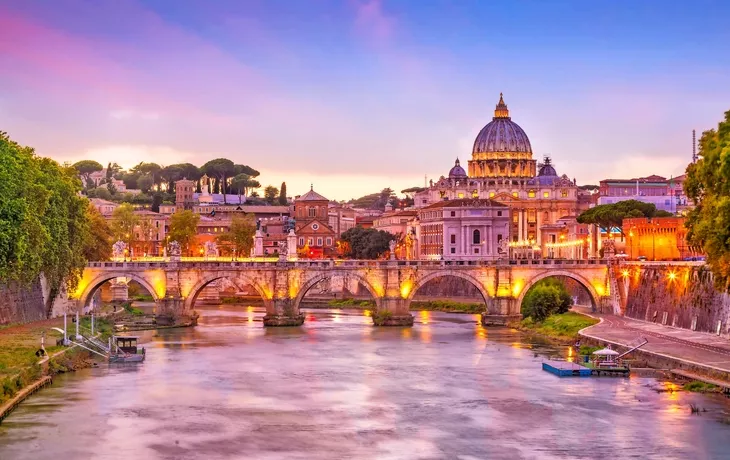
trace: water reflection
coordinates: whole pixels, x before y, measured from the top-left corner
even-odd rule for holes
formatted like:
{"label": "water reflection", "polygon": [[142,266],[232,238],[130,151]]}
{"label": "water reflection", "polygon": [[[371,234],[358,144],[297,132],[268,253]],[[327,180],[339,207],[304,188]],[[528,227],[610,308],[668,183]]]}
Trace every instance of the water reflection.
{"label": "water reflection", "polygon": [[[547,356],[575,358],[570,348],[554,347],[505,328],[484,328],[471,316],[417,311],[414,328],[375,328],[364,312],[348,310],[308,310],[303,328],[263,328],[263,308],[225,305],[202,310],[198,328],[174,329],[138,334],[149,351],[143,365],[105,366],[59,377],[53,387],[34,396],[0,426],[0,459],[130,458],[161,459],[299,458],[303,459],[382,458],[726,458],[730,428],[717,422],[721,410],[730,410],[723,399],[695,394],[654,391],[671,388],[646,378],[601,378],[561,379],[540,370],[540,362]],[[689,403],[708,409],[706,413],[690,415]]]}

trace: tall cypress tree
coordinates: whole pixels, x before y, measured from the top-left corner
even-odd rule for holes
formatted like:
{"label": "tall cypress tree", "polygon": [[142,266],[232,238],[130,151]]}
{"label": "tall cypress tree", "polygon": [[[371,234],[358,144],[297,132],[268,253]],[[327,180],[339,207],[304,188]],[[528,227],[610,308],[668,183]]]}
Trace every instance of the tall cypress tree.
{"label": "tall cypress tree", "polygon": [[279,196],[278,201],[280,205],[286,205],[288,204],[287,200],[287,196],[286,183],[282,182],[280,189],[280,193]]}

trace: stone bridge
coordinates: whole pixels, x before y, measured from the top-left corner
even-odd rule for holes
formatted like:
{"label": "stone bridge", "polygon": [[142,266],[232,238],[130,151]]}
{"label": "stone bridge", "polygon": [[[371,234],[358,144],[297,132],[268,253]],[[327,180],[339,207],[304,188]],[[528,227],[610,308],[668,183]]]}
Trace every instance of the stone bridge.
{"label": "stone bridge", "polygon": [[594,305],[611,301],[610,296],[609,264],[604,260],[516,260],[495,262],[479,261],[405,261],[398,260],[378,261],[345,260],[269,261],[171,261],[93,262],[88,264],[74,294],[78,308],[84,308],[102,283],[119,278],[135,280],[149,291],[156,301],[156,315],[172,321],[191,316],[198,296],[207,285],[225,277],[238,286],[251,285],[262,298],[266,311],[265,326],[286,326],[301,325],[305,318],[300,312],[300,304],[307,291],[320,282],[337,277],[350,281],[358,281],[371,295],[376,305],[373,320],[376,325],[413,325],[413,317],[409,312],[409,306],[418,289],[433,279],[448,276],[464,279],[476,287],[484,299],[485,307],[482,317],[483,324],[499,324],[519,315],[523,297],[530,287],[542,279],[552,276],[563,276],[574,279],[588,291]]}

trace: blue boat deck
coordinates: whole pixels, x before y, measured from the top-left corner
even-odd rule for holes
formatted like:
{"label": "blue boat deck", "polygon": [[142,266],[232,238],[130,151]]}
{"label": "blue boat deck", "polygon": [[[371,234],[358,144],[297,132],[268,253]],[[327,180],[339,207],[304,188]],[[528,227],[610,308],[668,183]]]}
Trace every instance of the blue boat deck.
{"label": "blue boat deck", "polygon": [[542,369],[560,377],[569,376],[591,376],[592,372],[591,369],[572,362],[564,361],[550,361],[542,363]]}

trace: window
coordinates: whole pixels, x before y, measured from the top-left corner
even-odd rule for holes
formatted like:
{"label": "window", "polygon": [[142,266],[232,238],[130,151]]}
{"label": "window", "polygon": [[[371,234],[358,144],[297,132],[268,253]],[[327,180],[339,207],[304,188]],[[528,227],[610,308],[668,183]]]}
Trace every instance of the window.
{"label": "window", "polygon": [[456,252],[456,248],[452,247],[451,249],[450,247],[450,252],[451,254],[455,254]]}
{"label": "window", "polygon": [[514,191],[516,192],[512,192],[512,197],[517,198],[518,196],[518,192]]}
{"label": "window", "polygon": [[532,190],[528,191],[528,197],[530,198],[534,198],[536,197],[536,193],[535,190]]}
{"label": "window", "polygon": [[311,217],[316,217],[316,208],[314,207],[309,207],[308,210],[308,216]]}
{"label": "window", "polygon": [[313,238],[311,237],[310,236],[307,240],[307,244],[310,246],[314,245],[313,244]]}
{"label": "window", "polygon": [[479,254],[480,251],[479,248],[474,248],[474,254]]}
{"label": "window", "polygon": [[489,194],[489,198],[491,198],[495,197],[495,192],[490,192]]}
{"label": "window", "polygon": [[567,198],[568,196],[568,191],[566,190],[561,190],[561,197],[563,198]]}
{"label": "window", "polygon": [[472,192],[472,197],[474,198],[478,198],[479,194],[477,189],[474,189]]}
{"label": "window", "polygon": [[323,238],[319,237],[317,239],[317,246],[322,246],[323,244]]}
{"label": "window", "polygon": [[518,213],[513,213],[512,219],[513,221],[513,223],[518,223],[519,215]]}
{"label": "window", "polygon": [[502,216],[502,211],[497,211],[497,216],[500,217]]}
{"label": "window", "polygon": [[456,216],[456,212],[455,211],[451,211],[450,214],[451,217],[455,217]]}
{"label": "window", "polygon": [[463,199],[464,197],[464,193],[460,192],[459,194],[458,192],[458,197],[459,199]]}
{"label": "window", "polygon": [[477,229],[476,228],[473,232],[473,244],[480,244],[481,242],[481,238],[480,231]]}
{"label": "window", "polygon": [[450,237],[450,243],[452,244],[456,244],[456,236],[455,234],[451,234]]}
{"label": "window", "polygon": [[549,198],[549,193],[550,192],[546,191],[544,192],[543,193],[543,197],[545,198]]}
{"label": "window", "polygon": [[326,244],[327,246],[331,246],[332,244],[332,239],[331,237],[327,237],[326,240]]}
{"label": "window", "polygon": [[317,230],[319,229],[319,225],[317,223],[313,223],[312,225],[312,229],[316,231]]}

